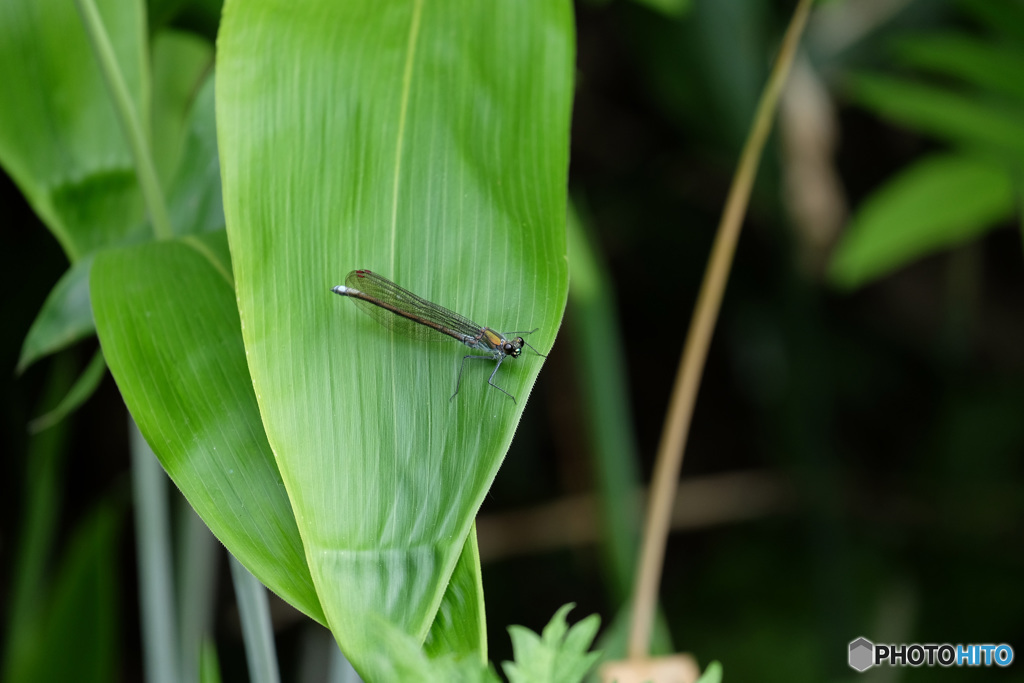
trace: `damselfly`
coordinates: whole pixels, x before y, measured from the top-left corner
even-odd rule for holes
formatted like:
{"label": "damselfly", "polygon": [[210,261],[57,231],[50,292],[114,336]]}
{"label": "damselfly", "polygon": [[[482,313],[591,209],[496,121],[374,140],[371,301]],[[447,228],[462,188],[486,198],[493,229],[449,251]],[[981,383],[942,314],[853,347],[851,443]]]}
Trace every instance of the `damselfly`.
{"label": "damselfly", "polygon": [[450,310],[422,298],[370,270],[354,270],[347,275],[346,284],[331,288],[334,293],[351,298],[361,309],[383,325],[417,339],[432,341],[451,337],[472,349],[488,352],[489,355],[467,355],[463,357],[455,391],[450,400],[458,394],[466,359],[496,360],[495,367],[488,380],[490,385],[515,400],[514,396],[495,384],[493,380],[502,363],[507,357],[518,358],[525,346],[546,358],[520,336],[509,339],[512,334],[529,334],[537,330],[501,334],[490,328],[482,326]]}

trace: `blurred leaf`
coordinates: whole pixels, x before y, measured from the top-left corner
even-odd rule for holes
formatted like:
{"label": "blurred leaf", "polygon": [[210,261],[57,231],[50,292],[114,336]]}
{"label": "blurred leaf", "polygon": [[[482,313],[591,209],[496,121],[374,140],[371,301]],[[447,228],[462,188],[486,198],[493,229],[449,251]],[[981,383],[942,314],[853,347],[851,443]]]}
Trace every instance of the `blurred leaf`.
{"label": "blurred leaf", "polygon": [[480,662],[486,664],[487,656],[486,626],[481,572],[475,524],[468,537],[425,642],[424,649],[428,656],[435,657],[450,653],[460,656],[476,654]]}
{"label": "blurred leaf", "polygon": [[219,663],[215,643],[212,639],[208,638],[203,641],[201,654],[199,679],[200,683],[220,683],[221,679]]}
{"label": "blurred leaf", "polygon": [[56,582],[32,643],[31,654],[18,662],[18,666],[6,668],[5,680],[9,683],[30,683],[74,681],[78,683],[106,683],[116,679],[119,622],[118,589],[118,538],[119,516],[111,504],[104,503],[84,519],[75,531],[71,544],[61,562]]}
{"label": "blurred leaf", "polygon": [[529,354],[503,365],[496,381],[519,399],[516,403],[486,384],[490,367],[468,364],[459,396],[450,401],[464,347],[423,345],[394,335],[329,291],[353,268],[372,268],[421,295],[502,330],[541,329],[530,341],[543,353],[551,347],[566,300],[565,195],[573,64],[572,9],[566,0],[476,2],[292,3],[265,1],[227,4],[219,38],[217,111],[226,215],[246,352],[267,433],[294,507],[320,598],[334,635],[357,670],[363,671],[368,653],[383,645],[367,637],[364,622],[376,614],[423,641],[483,498],[503,458],[543,359]]}
{"label": "blurred leaf", "polygon": [[1008,38],[1019,43],[1024,42],[1024,7],[1015,2],[988,2],[984,0],[959,0],[957,4],[961,10],[972,16],[995,33]]}
{"label": "blurred leaf", "polygon": [[207,41],[192,34],[169,30],[164,30],[154,35],[151,46],[153,81],[152,116],[152,152],[162,186],[167,187],[173,172],[178,168],[189,121],[200,86],[207,81],[206,75],[213,67],[213,46]]}
{"label": "blurred leaf", "polygon": [[954,143],[983,148],[987,151],[1017,158],[1024,154],[1024,108],[1012,108],[988,102],[975,96],[964,95],[913,81],[877,75],[861,74],[850,78],[849,91],[853,98],[880,115],[917,130],[946,139]]}
{"label": "blurred leaf", "polygon": [[[637,4],[643,6],[668,17],[677,17],[682,15],[690,9],[692,5],[692,0],[633,0]],[[609,5],[611,0],[587,0],[587,4],[595,6],[605,6]]]}
{"label": "blurred leaf", "polygon": [[212,41],[216,40],[223,7],[224,0],[190,0],[185,3],[181,10],[174,19],[174,25],[178,27],[206,37]]}
{"label": "blurred leaf", "polygon": [[691,8],[692,0],[633,0],[638,4],[643,5],[668,17],[679,17],[686,13]]}
{"label": "blurred leaf", "polygon": [[165,27],[181,10],[187,0],[146,0],[146,10],[151,31],[157,31]]}
{"label": "blurred leaf", "polygon": [[217,146],[214,104],[214,78],[212,70],[201,86],[195,98],[188,120],[188,127],[180,165],[168,192],[168,206],[173,229],[179,235],[209,231],[222,230],[225,225],[222,200],[220,170]]}
{"label": "blurred leaf", "polygon": [[134,418],[172,479],[220,541],[263,583],[313,619],[323,622],[292,511],[264,432],[248,372],[230,277],[230,263],[224,233],[208,233],[202,236],[106,251],[96,256],[91,279],[92,300],[100,339],[111,371]]}
{"label": "blurred leaf", "polygon": [[106,366],[101,349],[97,350],[90,362],[78,379],[58,405],[52,410],[32,420],[29,425],[29,430],[34,433],[47,429],[59,422],[76,410],[89,399],[96,390],[105,375]]}
{"label": "blurred leaf", "polygon": [[367,639],[380,644],[374,651],[366,653],[363,663],[363,679],[369,682],[382,681],[400,681],[404,683],[500,683],[500,679],[487,663],[474,656],[460,656],[454,653],[436,657],[431,657],[421,649],[416,639],[402,631],[392,624],[375,616],[371,616],[362,624],[366,631]]}
{"label": "blurred leaf", "polygon": [[717,661],[712,661],[705,669],[703,673],[696,683],[721,683],[723,676],[723,669],[721,664]]}
{"label": "blurred leaf", "polygon": [[[120,242],[142,223],[142,206],[132,158],[74,3],[63,0],[9,0],[0,4],[0,80],[4,85],[5,99],[0,111],[0,161],[61,244],[72,263],[102,245]],[[97,3],[134,104],[139,111],[149,111],[144,93],[149,93],[145,37],[145,18],[141,4],[132,0],[102,0]]]}
{"label": "blurred leaf", "polygon": [[996,43],[989,39],[982,39],[960,34],[929,34],[902,38],[896,44],[896,54],[903,63],[943,75],[956,77],[984,89],[989,89],[1024,100],[1024,53],[1020,47]]}
{"label": "blurred leaf", "polygon": [[[635,439],[631,424],[624,354],[614,294],[607,284],[610,280],[606,269],[592,246],[576,212],[570,209],[568,236],[571,278],[569,297],[569,325],[573,331],[574,349],[572,355],[580,385],[580,399],[585,412],[589,434],[589,446],[593,452],[604,533],[602,538],[611,593],[621,602],[631,593],[641,519],[640,501],[637,495],[640,486]],[[599,345],[591,342],[596,339],[603,340]]]}
{"label": "blurred leaf", "polygon": [[[696,2],[683,21],[658,23],[662,25],[640,35],[638,48],[648,54],[647,73],[657,80],[652,85],[653,92],[671,107],[675,116],[700,132],[701,143],[710,146],[712,154],[723,154],[723,148],[728,150],[729,163],[742,146],[755,110],[765,74],[765,53],[775,48],[778,37],[771,28],[773,17],[767,4],[758,0],[731,0],[727,2]],[[662,40],[651,40],[650,36],[660,36]]]}
{"label": "blurred leaf", "polygon": [[[20,514],[12,518],[18,525],[9,554],[11,558],[6,620],[7,626],[0,672],[0,680],[14,681],[16,672],[27,670],[38,646],[45,615],[54,545],[62,504],[62,484],[67,452],[68,430],[59,428],[44,431],[31,437],[24,462],[24,472],[18,497],[21,505]],[[55,406],[71,385],[75,371],[70,356],[65,354],[56,357],[50,366],[38,410],[45,410]]]}
{"label": "blurred leaf", "polygon": [[540,636],[525,627],[511,626],[508,630],[512,639],[516,662],[503,662],[503,668],[511,683],[574,683],[581,680],[587,672],[601,656],[600,652],[587,653],[599,627],[600,619],[595,613],[584,619],[569,629],[565,617],[574,606],[570,603],[560,608]]}
{"label": "blurred leaf", "polygon": [[835,285],[849,289],[861,286],[930,253],[971,240],[1010,216],[1014,206],[1012,178],[1002,166],[966,156],[946,155],[927,158],[904,170],[862,203],[833,255],[829,276]]}
{"label": "blurred leaf", "polygon": [[95,330],[89,296],[88,282],[92,259],[90,255],[71,265],[51,291],[32,324],[24,340],[16,372],[20,374],[30,365],[40,358],[65,348],[93,334]]}

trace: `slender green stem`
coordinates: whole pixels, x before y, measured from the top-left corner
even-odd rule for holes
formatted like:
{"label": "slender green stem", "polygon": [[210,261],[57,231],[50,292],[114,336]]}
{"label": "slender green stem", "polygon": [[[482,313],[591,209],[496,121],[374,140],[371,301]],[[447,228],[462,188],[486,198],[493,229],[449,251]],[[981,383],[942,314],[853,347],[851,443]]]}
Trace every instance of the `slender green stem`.
{"label": "slender green stem", "polygon": [[219,660],[216,648],[214,642],[211,638],[207,637],[203,640],[201,653],[199,678],[201,683],[221,683]]}
{"label": "slender green stem", "polygon": [[201,670],[201,658],[203,641],[211,636],[214,615],[213,608],[221,546],[205,524],[183,496],[177,496],[177,527],[180,531],[177,549],[178,603],[182,683],[198,682]]}
{"label": "slender green stem", "polygon": [[279,683],[280,679],[272,630],[266,589],[234,556],[229,554],[231,573],[241,620],[250,678],[255,683]]}
{"label": "slender green stem", "polygon": [[134,107],[126,84],[116,59],[113,49],[94,0],[75,0],[85,28],[92,45],[133,155],[139,184],[149,212],[155,234],[158,239],[167,239],[173,236],[166,206],[157,176],[150,144],[142,125],[142,120]]}
{"label": "slender green stem", "polygon": [[149,683],[177,683],[181,680],[179,672],[176,619],[171,558],[171,547],[166,475],[155,455],[135,424],[131,422],[132,477],[134,500],[136,540],[138,559],[142,637],[145,659],[145,680]]}

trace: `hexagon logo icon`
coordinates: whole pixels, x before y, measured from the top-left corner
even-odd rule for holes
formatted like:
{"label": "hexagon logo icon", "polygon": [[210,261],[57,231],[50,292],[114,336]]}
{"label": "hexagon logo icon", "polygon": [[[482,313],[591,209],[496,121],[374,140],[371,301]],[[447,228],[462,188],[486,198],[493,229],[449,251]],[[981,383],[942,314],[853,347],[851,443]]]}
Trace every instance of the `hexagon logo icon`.
{"label": "hexagon logo icon", "polygon": [[874,644],[863,637],[861,637],[849,643],[849,666],[861,673],[873,665],[873,656]]}

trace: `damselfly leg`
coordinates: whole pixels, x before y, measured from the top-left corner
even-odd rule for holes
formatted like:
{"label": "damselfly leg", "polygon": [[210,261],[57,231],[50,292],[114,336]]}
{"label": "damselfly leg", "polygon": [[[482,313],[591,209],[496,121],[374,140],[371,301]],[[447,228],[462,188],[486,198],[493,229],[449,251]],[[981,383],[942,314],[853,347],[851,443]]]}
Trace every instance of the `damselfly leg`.
{"label": "damselfly leg", "polygon": [[[471,354],[463,357],[457,382],[456,390],[450,398],[452,401],[458,393],[461,385],[461,378],[463,373],[465,361],[470,359],[489,360],[496,360],[491,356],[487,356]],[[497,385],[493,383],[493,379],[505,357],[497,359],[495,367],[490,376],[488,383],[492,386],[508,396],[516,403],[515,397],[511,394]]]}

